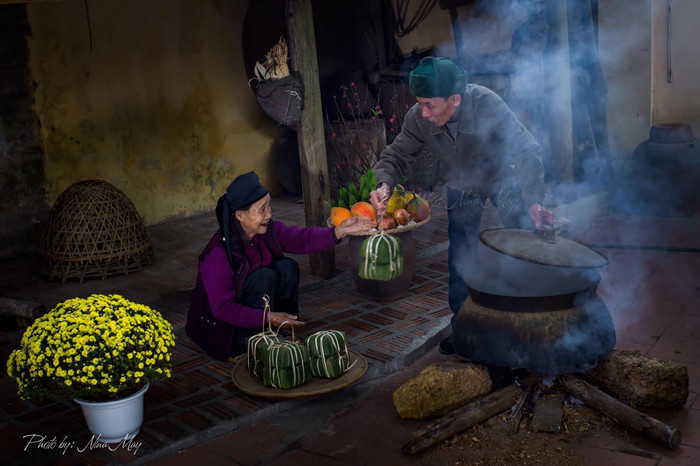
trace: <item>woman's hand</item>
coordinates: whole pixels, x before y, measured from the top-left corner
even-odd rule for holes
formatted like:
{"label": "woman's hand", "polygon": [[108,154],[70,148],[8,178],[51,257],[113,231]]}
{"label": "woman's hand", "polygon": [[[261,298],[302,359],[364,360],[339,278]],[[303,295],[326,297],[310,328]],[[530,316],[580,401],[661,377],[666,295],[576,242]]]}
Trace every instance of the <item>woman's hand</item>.
{"label": "woman's hand", "polygon": [[293,315],[282,312],[267,312],[267,322],[268,324],[277,328],[283,323],[287,321],[294,327],[300,327],[305,325],[305,323],[298,320],[298,316]]}
{"label": "woman's hand", "polygon": [[369,217],[349,217],[334,229],[336,238],[340,240],[349,234],[364,231],[368,231],[377,226],[376,223]]}

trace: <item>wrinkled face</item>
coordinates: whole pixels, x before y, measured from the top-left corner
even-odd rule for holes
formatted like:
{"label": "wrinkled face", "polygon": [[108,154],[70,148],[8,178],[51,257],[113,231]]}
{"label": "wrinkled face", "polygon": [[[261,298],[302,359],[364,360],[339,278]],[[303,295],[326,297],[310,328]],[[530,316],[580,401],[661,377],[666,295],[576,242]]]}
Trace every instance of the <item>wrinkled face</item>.
{"label": "wrinkled face", "polygon": [[248,210],[236,210],[235,215],[242,227],[244,233],[245,239],[250,240],[257,234],[264,234],[266,231],[272,216],[271,199],[269,193],[258,201],[252,204]]}
{"label": "wrinkled face", "polygon": [[422,117],[428,120],[436,126],[443,126],[455,113],[461,102],[461,95],[455,94],[446,99],[442,97],[428,98],[417,97],[416,99],[420,108],[422,113]]}

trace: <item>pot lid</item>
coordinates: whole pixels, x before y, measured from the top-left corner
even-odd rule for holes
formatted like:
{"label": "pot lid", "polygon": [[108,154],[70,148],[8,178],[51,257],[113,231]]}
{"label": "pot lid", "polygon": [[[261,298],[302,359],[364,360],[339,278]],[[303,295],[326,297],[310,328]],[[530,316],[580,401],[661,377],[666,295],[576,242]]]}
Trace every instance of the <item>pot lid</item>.
{"label": "pot lid", "polygon": [[529,230],[509,229],[494,229],[481,232],[479,238],[485,245],[499,252],[515,258],[544,265],[579,268],[598,268],[608,264],[608,260],[599,253],[588,247],[572,240],[558,236],[554,242],[537,233]]}

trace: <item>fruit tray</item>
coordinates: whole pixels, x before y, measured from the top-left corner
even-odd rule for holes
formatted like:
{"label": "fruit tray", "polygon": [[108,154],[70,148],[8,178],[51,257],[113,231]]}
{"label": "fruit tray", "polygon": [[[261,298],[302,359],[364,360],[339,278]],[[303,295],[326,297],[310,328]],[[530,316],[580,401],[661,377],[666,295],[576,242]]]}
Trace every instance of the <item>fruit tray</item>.
{"label": "fruit tray", "polygon": [[[415,222],[414,220],[410,220],[408,224],[403,226],[398,226],[394,229],[384,230],[385,233],[390,234],[397,234],[406,232],[419,227],[425,224],[430,221],[430,215],[427,218],[419,222]],[[369,231],[352,233],[347,234],[350,236],[372,236],[378,234],[379,230],[375,228]],[[330,218],[328,218],[327,221],[328,226],[333,226]]]}

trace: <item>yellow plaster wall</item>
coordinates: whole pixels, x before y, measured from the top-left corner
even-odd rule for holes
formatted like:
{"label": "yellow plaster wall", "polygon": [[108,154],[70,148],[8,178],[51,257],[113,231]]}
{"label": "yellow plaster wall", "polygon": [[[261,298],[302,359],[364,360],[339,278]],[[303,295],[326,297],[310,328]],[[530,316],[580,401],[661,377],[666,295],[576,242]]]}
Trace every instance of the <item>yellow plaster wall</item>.
{"label": "yellow plaster wall", "polygon": [[44,152],[48,202],[52,204],[60,193],[73,183],[85,179],[102,179],[115,185],[131,199],[147,224],[212,208],[231,180],[238,174],[255,170],[273,195],[278,189],[270,148],[275,135],[275,124],[260,108],[247,82],[241,46],[242,24],[247,4],[246,0],[104,0],[87,3],[81,0],[27,4],[27,9],[32,35],[28,37],[31,77],[35,84],[35,106]]}

